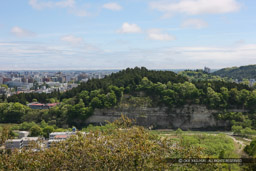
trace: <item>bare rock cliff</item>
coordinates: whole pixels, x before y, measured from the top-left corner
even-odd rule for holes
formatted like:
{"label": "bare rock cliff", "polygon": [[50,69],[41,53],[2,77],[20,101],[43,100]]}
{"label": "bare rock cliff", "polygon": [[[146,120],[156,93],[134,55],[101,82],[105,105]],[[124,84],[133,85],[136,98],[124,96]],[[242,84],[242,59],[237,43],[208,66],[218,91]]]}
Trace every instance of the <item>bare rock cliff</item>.
{"label": "bare rock cliff", "polygon": [[[111,122],[119,118],[122,114],[134,119],[135,119],[137,124],[143,126],[148,127],[153,126],[153,128],[170,129],[175,129],[180,128],[184,130],[191,129],[211,130],[224,129],[229,126],[229,122],[225,121],[216,120],[213,114],[220,113],[216,110],[208,110],[205,106],[199,105],[186,105],[181,108],[176,108],[170,109],[166,107],[159,108],[147,107],[130,107],[126,108],[122,107],[110,109],[96,109],[93,115],[86,120],[86,124],[92,124],[96,125],[103,124],[107,121]],[[236,110],[236,112],[243,112],[245,111]],[[233,109],[228,111],[234,111]]]}

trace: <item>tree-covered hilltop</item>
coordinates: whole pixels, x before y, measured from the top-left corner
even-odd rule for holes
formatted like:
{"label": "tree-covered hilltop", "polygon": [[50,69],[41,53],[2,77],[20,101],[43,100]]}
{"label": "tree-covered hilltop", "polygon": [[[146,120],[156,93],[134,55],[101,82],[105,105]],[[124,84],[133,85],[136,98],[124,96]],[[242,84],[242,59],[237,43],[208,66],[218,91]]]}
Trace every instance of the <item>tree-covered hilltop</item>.
{"label": "tree-covered hilltop", "polygon": [[208,73],[203,70],[199,69],[195,70],[187,70],[179,72],[178,75],[180,75],[184,77],[188,78],[188,80],[193,81],[229,81],[229,79],[228,78],[224,78],[216,75],[212,75],[211,73]]}
{"label": "tree-covered hilltop", "polygon": [[114,73],[102,79],[92,79],[85,83],[81,83],[79,86],[61,94],[57,91],[49,94],[44,93],[38,94],[40,93],[29,93],[14,95],[8,98],[8,102],[19,102],[25,105],[27,102],[31,102],[35,99],[42,103],[50,102],[51,99],[54,98],[62,101],[64,99],[73,97],[85,90],[90,92],[91,91],[100,89],[107,93],[108,87],[111,86],[124,87],[127,89],[124,91],[131,91],[135,90],[136,86],[140,83],[143,77],[147,77],[151,81],[154,83],[160,82],[162,83],[166,83],[170,81],[175,83],[187,81],[187,78],[179,75],[171,71],[160,71],[148,70],[144,67],[138,68],[140,67],[135,67],[134,69],[128,68],[117,73]]}
{"label": "tree-covered hilltop", "polygon": [[[59,127],[69,127],[74,126],[81,127],[85,126],[85,120],[93,114],[96,108],[103,109],[113,108],[120,105],[123,98],[123,94],[127,94],[133,97],[135,97],[142,93],[146,96],[147,102],[151,101],[153,106],[181,107],[187,104],[195,104],[204,105],[212,109],[222,110],[231,109],[248,109],[253,113],[256,109],[256,90],[253,90],[246,85],[218,80],[207,80],[209,81],[199,80],[190,81],[185,77],[170,71],[154,71],[136,67],[132,69],[129,68],[101,79],[93,79],[78,86],[78,87],[64,93],[55,92],[51,94],[39,94],[31,93],[14,95],[8,98],[8,102],[0,103],[0,123],[20,123],[25,121],[38,123],[44,120],[48,123],[55,124]],[[61,104],[48,110],[33,110],[24,105],[34,100],[41,102],[58,101]],[[252,122],[248,125],[256,128],[256,123]],[[255,118],[254,113],[248,119]],[[133,98],[135,101],[139,99]]]}
{"label": "tree-covered hilltop", "polygon": [[237,79],[241,80],[246,79],[256,79],[256,65],[247,65],[249,66],[234,67],[228,68],[224,68],[214,72],[214,73],[211,74],[222,77],[228,77],[233,79]]}
{"label": "tree-covered hilltop", "polygon": [[140,67],[135,67],[133,70],[131,67],[116,73],[113,73],[109,76],[104,77],[106,78],[100,79],[93,79],[88,81],[87,83],[83,83],[76,88],[74,88],[71,90],[61,95],[60,99],[73,97],[78,93],[79,93],[84,90],[89,91],[91,91],[97,89],[102,89],[105,91],[110,86],[124,87],[126,92],[133,91],[136,89],[137,85],[141,82],[142,78],[146,77],[151,81],[154,83],[160,82],[162,83],[166,83],[169,81],[176,83],[182,83],[188,80],[186,78],[175,73],[171,71],[161,71],[149,70],[144,67],[138,68]]}

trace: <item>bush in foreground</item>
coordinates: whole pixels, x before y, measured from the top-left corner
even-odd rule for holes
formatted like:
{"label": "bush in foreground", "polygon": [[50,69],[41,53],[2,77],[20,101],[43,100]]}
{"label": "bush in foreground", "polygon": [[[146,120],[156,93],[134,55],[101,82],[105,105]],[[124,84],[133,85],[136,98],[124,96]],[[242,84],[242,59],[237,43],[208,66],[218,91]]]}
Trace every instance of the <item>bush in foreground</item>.
{"label": "bush in foreground", "polygon": [[195,158],[204,157],[200,147],[184,146],[180,143],[162,138],[153,134],[141,127],[133,126],[132,127],[131,120],[123,117],[121,119],[107,126],[107,129],[95,130],[90,131],[86,136],[80,133],[63,142],[57,144],[53,147],[48,149],[42,149],[38,151],[31,150],[14,151],[10,153],[4,152],[0,155],[0,170],[166,170],[179,169],[192,170],[203,169],[214,170],[218,166],[214,165],[196,164],[195,165],[187,164],[180,165],[172,163],[167,159],[174,158]]}

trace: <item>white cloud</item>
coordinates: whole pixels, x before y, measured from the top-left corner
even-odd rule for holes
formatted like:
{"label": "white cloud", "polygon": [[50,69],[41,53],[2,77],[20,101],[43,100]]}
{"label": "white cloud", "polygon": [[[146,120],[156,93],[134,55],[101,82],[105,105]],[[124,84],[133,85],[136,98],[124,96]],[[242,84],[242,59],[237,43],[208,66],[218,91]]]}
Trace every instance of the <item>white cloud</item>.
{"label": "white cloud", "polygon": [[22,37],[32,37],[36,35],[35,33],[21,28],[17,26],[16,26],[11,29],[11,33],[15,35],[15,36]]}
{"label": "white cloud", "polygon": [[74,7],[75,3],[75,0],[62,0],[64,1],[60,1],[55,3],[57,7],[63,7],[61,8],[70,7]]}
{"label": "white cloud", "polygon": [[86,5],[78,6],[76,5],[76,1],[74,0],[61,0],[56,2],[56,1],[51,0],[47,1],[39,0],[29,0],[29,5],[33,8],[39,10],[41,10],[47,8],[66,8],[70,14],[72,14],[76,16],[83,17],[88,16],[90,15],[88,11],[87,12],[87,7]]}
{"label": "white cloud", "polygon": [[256,49],[256,44],[250,44],[226,46],[189,46],[158,48],[139,49],[113,50],[110,53],[103,50],[92,48],[92,45],[84,44],[81,46],[71,46],[67,44],[60,45],[23,42],[0,42],[0,60],[1,58],[0,68],[8,70],[13,69],[74,69],[105,69],[122,68],[140,66],[144,66],[148,68],[163,69],[177,69],[186,68],[195,69],[202,68],[205,66],[212,68],[220,68],[225,67],[246,65],[255,63]]}
{"label": "white cloud", "polygon": [[100,48],[96,48],[92,45],[83,43],[82,46],[71,46],[67,44],[60,44],[56,45],[52,44],[23,42],[0,42],[0,57],[1,61],[0,66],[1,70],[18,69],[79,69],[87,69],[91,67],[100,66],[102,58],[98,57],[103,56]]}
{"label": "white cloud", "polygon": [[76,16],[83,17],[90,16],[90,13],[86,11],[88,10],[86,10],[81,8],[81,9],[76,7],[75,8],[71,8],[69,11],[69,13],[70,13]]}
{"label": "white cloud", "polygon": [[79,37],[76,37],[72,35],[68,35],[61,38],[61,40],[65,42],[70,43],[75,45],[83,43],[83,38]]}
{"label": "white cloud", "polygon": [[107,3],[103,5],[103,9],[104,8],[109,10],[118,11],[122,10],[122,6],[118,5],[120,4],[114,3]]}
{"label": "white cloud", "polygon": [[181,0],[177,2],[168,0],[164,0],[166,1],[158,1],[152,2],[149,4],[151,8],[165,13],[165,16],[172,15],[176,13],[186,14],[189,15],[210,14],[218,14],[234,12],[239,10],[240,8],[240,4],[235,0]]}
{"label": "white cloud", "polygon": [[141,28],[135,24],[130,24],[126,22],[124,24],[123,22],[122,28],[119,30],[117,31],[120,33],[138,33],[142,32]]}
{"label": "white cloud", "polygon": [[158,40],[167,41],[174,40],[177,39],[173,36],[166,33],[161,33],[161,30],[157,29],[151,29],[146,33],[148,33],[148,37],[153,40]]}
{"label": "white cloud", "polygon": [[182,24],[182,27],[187,28],[192,28],[199,29],[204,28],[208,26],[208,23],[202,20],[198,19],[187,19],[189,20],[185,20]]}
{"label": "white cloud", "polygon": [[49,1],[33,0],[29,0],[29,5],[30,5],[35,9],[51,8],[56,7],[65,8],[70,7],[74,7],[75,3],[75,0],[64,0],[56,2],[54,1]]}

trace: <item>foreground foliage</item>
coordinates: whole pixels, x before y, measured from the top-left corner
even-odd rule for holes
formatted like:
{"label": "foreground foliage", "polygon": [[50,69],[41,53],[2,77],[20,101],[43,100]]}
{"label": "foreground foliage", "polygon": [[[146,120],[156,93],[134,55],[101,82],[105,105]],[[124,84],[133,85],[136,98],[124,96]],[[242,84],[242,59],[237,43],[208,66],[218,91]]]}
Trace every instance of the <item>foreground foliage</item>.
{"label": "foreground foliage", "polygon": [[[107,129],[91,131],[85,136],[79,133],[66,141],[57,144],[52,148],[39,151],[30,150],[14,151],[10,153],[3,152],[0,156],[0,170],[160,170],[181,167],[167,161],[168,158],[177,157],[187,158],[192,157],[196,158],[201,156],[201,149],[198,147],[185,147],[180,144],[172,142],[149,133],[148,131],[141,127],[131,126],[131,122],[128,118],[128,122],[119,120],[109,125]],[[204,165],[192,166],[184,165],[184,168],[192,169],[207,167]]]}
{"label": "foreground foliage", "polygon": [[[223,134],[217,135],[208,135],[204,134],[198,135],[184,135],[182,130],[177,130],[175,135],[170,136],[162,136],[146,129],[133,125],[133,121],[123,116],[121,118],[104,126],[90,126],[86,128],[87,134],[84,135],[79,132],[74,136],[67,140],[59,143],[48,149],[43,149],[37,146],[27,150],[3,151],[0,154],[0,170],[221,170],[242,170],[237,164],[184,164],[174,163],[169,159],[178,158],[229,158],[238,157],[233,153],[234,145],[232,140]],[[245,169],[249,169],[245,166],[241,166]]]}
{"label": "foreground foliage", "polygon": [[251,156],[256,157],[256,139],[254,140],[250,143],[250,144],[246,146],[244,150],[247,154]]}

